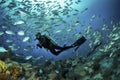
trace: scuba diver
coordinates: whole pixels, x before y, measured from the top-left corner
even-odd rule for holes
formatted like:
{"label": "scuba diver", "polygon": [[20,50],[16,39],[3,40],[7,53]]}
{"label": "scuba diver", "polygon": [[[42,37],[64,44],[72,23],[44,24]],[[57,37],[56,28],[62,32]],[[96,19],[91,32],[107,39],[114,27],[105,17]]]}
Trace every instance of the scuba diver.
{"label": "scuba diver", "polygon": [[85,42],[86,40],[84,36],[83,36],[80,38],[75,42],[71,45],[69,46],[65,46],[65,45],[62,47],[57,45],[51,38],[46,35],[41,35],[41,34],[39,31],[36,35],[36,39],[40,42],[36,45],[41,48],[43,47],[48,50],[53,54],[57,56],[58,55],[62,52],[66,50],[74,47],[79,46]]}

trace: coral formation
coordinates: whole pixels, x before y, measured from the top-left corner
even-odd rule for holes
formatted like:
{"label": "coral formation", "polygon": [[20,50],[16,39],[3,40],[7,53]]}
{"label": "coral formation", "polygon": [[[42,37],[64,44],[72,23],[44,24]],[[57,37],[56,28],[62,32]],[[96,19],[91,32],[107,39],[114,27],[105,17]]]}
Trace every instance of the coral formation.
{"label": "coral formation", "polygon": [[52,62],[48,60],[42,65],[36,66],[38,65],[32,65],[29,63],[19,63],[15,61],[10,60],[8,61],[0,61],[0,80],[115,80],[119,80],[120,70],[119,71],[120,66],[117,64],[120,63],[119,57],[120,55],[119,53],[115,54],[114,55],[113,57],[109,57],[109,53],[106,52],[106,53],[100,55],[96,54],[95,57],[88,59],[84,59],[80,57],[79,58],[66,60],[60,61],[56,61]]}
{"label": "coral formation", "polygon": [[4,62],[0,60],[0,73],[5,72],[7,68],[6,64]]}

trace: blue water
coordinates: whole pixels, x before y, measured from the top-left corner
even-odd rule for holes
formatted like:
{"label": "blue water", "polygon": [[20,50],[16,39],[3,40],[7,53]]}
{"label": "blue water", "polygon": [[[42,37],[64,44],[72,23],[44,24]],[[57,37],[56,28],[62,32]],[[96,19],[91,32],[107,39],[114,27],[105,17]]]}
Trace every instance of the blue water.
{"label": "blue water", "polygon": [[[9,8],[5,3],[7,3],[11,0],[8,0],[4,3],[5,2],[0,2],[0,31],[4,32],[4,35],[0,36],[0,46],[2,46],[6,48],[11,45],[13,44],[17,44],[16,45],[15,47],[19,47],[19,49],[11,52],[25,56],[31,55],[36,57],[43,56],[44,58],[56,60],[60,59],[64,59],[73,58],[77,56],[79,56],[86,57],[86,56],[91,49],[89,45],[93,39],[94,42],[96,36],[92,35],[95,31],[99,31],[100,32],[102,37],[101,36],[100,40],[102,43],[102,45],[106,44],[110,41],[109,40],[107,36],[111,32],[113,24],[119,22],[120,18],[119,0],[91,0],[93,1],[85,0],[87,1],[82,0],[78,7],[74,4],[71,6],[74,8],[80,9],[80,11],[76,12],[78,14],[73,15],[71,14],[74,14],[74,11],[69,14],[70,16],[71,17],[66,17],[66,15],[63,15],[61,16],[62,18],[66,23],[58,21],[55,22],[51,20],[51,22],[49,19],[46,21],[47,20],[45,19],[50,17],[48,16],[46,17],[44,14],[46,10],[39,11],[38,13],[41,13],[41,14],[37,16],[36,12],[35,15],[31,15],[30,16],[29,11],[24,13],[28,14],[24,16],[23,14],[17,13],[17,11],[22,10],[20,9],[16,9],[15,7],[10,9]],[[35,39],[35,34],[38,32],[40,32],[49,36],[53,39],[61,46],[62,46],[65,44],[69,45],[78,39],[75,36],[75,34],[81,33],[81,35],[85,36],[87,39],[87,41],[79,47],[79,49],[75,52],[74,53],[74,48],[67,50],[61,53],[60,55],[56,56],[55,56],[45,49],[43,48],[41,49],[36,47],[36,45],[38,42],[37,40],[33,40]],[[91,26],[91,38],[86,35],[86,32],[85,32],[88,26]],[[79,22],[79,24],[73,27],[72,26],[72,31],[68,32],[65,30],[68,30],[70,27],[71,26],[75,24],[75,23],[71,21],[78,20]],[[25,22],[26,23],[18,25],[14,25],[13,26],[14,22],[18,21],[21,20]],[[25,31],[25,35],[23,36],[21,36],[17,35],[18,30],[19,31],[21,30]],[[6,30],[10,30],[14,32],[16,34],[14,35],[10,35],[5,33]],[[26,42],[22,42],[23,38],[27,36],[30,37],[30,40]],[[109,30],[102,30],[102,28],[104,24],[107,25]],[[6,42],[7,39],[13,40],[13,42],[7,43]],[[22,3],[18,2],[19,3],[12,2],[18,5],[20,4],[24,4],[21,2]],[[61,30],[61,32],[56,33],[57,30]],[[2,26],[6,26],[8,28],[2,28]],[[28,48],[27,52],[23,49]],[[23,8],[23,13],[25,9],[26,11],[26,8]],[[94,17],[95,15],[95,18],[92,19],[92,15]],[[111,25],[111,20],[114,23],[112,24]],[[56,17],[57,16],[52,16],[52,18]],[[36,21],[39,24],[35,24]],[[46,22],[49,23],[46,26]],[[76,1],[78,0],[73,0],[73,2]],[[17,14],[13,14],[15,11],[16,13]],[[87,9],[85,12],[84,10],[87,8]],[[61,12],[60,16],[62,14]],[[55,8],[54,6],[53,9]],[[47,8],[42,8],[45,9]],[[66,0],[68,1],[70,0]]]}

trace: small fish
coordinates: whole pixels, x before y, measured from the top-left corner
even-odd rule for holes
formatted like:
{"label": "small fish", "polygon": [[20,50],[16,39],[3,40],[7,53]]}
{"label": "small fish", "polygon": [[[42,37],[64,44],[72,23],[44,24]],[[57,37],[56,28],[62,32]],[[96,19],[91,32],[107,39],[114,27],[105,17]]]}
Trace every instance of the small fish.
{"label": "small fish", "polygon": [[41,73],[42,75],[43,72],[42,68],[41,70],[40,68],[39,73]]}
{"label": "small fish", "polygon": [[92,27],[90,26],[88,26],[85,31],[87,33],[85,34],[90,34]]}
{"label": "small fish", "polygon": [[93,53],[98,47],[102,45],[102,42],[101,42],[97,44],[96,44],[90,52],[88,52],[87,57],[88,57],[93,54]]}
{"label": "small fish", "polygon": [[82,1],[80,0],[78,0],[74,3],[78,4]]}
{"label": "small fish", "polygon": [[29,51],[29,49],[25,48],[26,49],[22,49],[25,51]]}
{"label": "small fish", "polygon": [[16,25],[24,24],[24,21],[18,21],[13,24]]}
{"label": "small fish", "polygon": [[109,28],[105,23],[102,28],[102,30],[109,30]]}
{"label": "small fish", "polygon": [[4,47],[0,47],[0,52],[8,52]]}
{"label": "small fish", "polygon": [[75,21],[75,25],[74,23],[75,26],[79,25],[79,21]]}
{"label": "small fish", "polygon": [[78,33],[74,35],[76,36],[75,37],[78,39],[83,36],[80,34],[82,33]]}
{"label": "small fish", "polygon": [[26,55],[25,60],[29,60],[33,57],[31,56],[27,56]]}
{"label": "small fish", "polygon": [[95,19],[96,15],[93,15],[90,20],[91,21],[93,21]]}
{"label": "small fish", "polygon": [[0,31],[0,36],[4,34],[4,32]]}
{"label": "small fish", "polygon": [[86,8],[82,11],[80,12],[83,13],[89,9],[87,8]]}
{"label": "small fish", "polygon": [[25,35],[24,31],[21,30],[20,32],[19,30],[17,34],[21,36]]}
{"label": "small fish", "polygon": [[6,40],[7,43],[14,42],[11,40]]}
{"label": "small fish", "polygon": [[24,0],[17,0],[17,2],[22,2]]}
{"label": "small fish", "polygon": [[7,46],[13,51],[15,51],[19,49],[20,47],[15,44],[10,45],[12,46]]}
{"label": "small fish", "polygon": [[71,28],[66,31],[69,32],[73,29]]}
{"label": "small fish", "polygon": [[113,24],[113,21],[109,22],[112,24]]}
{"label": "small fish", "polygon": [[2,26],[3,29],[8,27],[6,26]]}
{"label": "small fish", "polygon": [[119,35],[120,34],[114,34],[113,37],[112,41],[113,40],[118,40],[120,38]]}
{"label": "small fish", "polygon": [[10,35],[14,35],[16,34],[12,31],[8,30],[6,31],[5,32],[5,33]]}
{"label": "small fish", "polygon": [[47,1],[46,4],[53,2],[51,1]]}
{"label": "small fish", "polygon": [[23,40],[23,42],[27,42],[30,38],[31,37],[25,37]]}
{"label": "small fish", "polygon": [[24,10],[26,9],[19,8],[19,10],[20,14],[25,15],[29,15],[31,14],[27,11]]}
{"label": "small fish", "polygon": [[40,56],[36,58],[35,59],[35,60],[39,60],[43,58],[44,58],[44,56]]}
{"label": "small fish", "polygon": [[60,33],[61,31],[62,30],[58,30],[54,33]]}

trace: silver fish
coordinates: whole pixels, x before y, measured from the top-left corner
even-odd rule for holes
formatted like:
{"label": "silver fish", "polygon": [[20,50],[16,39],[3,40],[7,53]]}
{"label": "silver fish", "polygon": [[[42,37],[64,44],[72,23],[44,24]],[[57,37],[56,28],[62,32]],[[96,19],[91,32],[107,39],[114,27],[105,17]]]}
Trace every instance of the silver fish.
{"label": "silver fish", "polygon": [[12,31],[10,30],[6,30],[8,31],[5,31],[5,33],[10,35],[14,35],[16,34]]}
{"label": "silver fish", "polygon": [[0,31],[0,36],[4,34],[4,32]]}
{"label": "silver fish", "polygon": [[24,21],[18,21],[13,24],[16,25],[24,24]]}
{"label": "silver fish", "polygon": [[0,47],[0,52],[8,52],[4,47]]}
{"label": "silver fish", "polygon": [[27,42],[30,38],[31,37],[25,37],[23,40],[23,42]]}
{"label": "silver fish", "polygon": [[20,32],[19,30],[17,34],[21,36],[24,36],[25,35],[24,31],[21,30]]}

